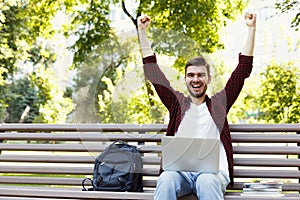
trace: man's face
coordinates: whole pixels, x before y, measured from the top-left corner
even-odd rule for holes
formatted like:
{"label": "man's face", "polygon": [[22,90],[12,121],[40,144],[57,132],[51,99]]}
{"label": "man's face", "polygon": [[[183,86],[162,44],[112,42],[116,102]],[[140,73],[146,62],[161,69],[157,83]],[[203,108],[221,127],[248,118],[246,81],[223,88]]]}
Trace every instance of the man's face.
{"label": "man's face", "polygon": [[185,81],[189,92],[192,97],[199,98],[203,97],[206,93],[207,88],[209,83],[210,83],[211,78],[208,74],[207,70],[205,66],[188,66],[186,70]]}

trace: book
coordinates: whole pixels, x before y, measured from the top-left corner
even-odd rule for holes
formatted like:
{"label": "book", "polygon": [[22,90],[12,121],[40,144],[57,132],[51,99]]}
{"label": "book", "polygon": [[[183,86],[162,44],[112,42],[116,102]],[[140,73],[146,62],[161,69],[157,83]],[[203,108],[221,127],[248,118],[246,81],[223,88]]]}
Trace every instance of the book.
{"label": "book", "polygon": [[243,191],[242,195],[245,196],[245,195],[257,196],[282,196],[282,183],[276,182],[256,182],[254,183],[244,183],[243,187]]}
{"label": "book", "polygon": [[269,197],[271,196],[276,197],[280,197],[285,196],[281,193],[272,193],[274,192],[270,193],[266,192],[265,193],[257,192],[254,192],[250,193],[241,193],[241,196],[254,196]]}

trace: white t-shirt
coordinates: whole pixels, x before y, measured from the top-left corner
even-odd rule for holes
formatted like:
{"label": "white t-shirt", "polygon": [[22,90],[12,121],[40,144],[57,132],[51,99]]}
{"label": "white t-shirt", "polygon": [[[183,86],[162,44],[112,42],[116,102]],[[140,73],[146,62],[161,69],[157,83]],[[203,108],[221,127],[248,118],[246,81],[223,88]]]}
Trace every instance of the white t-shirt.
{"label": "white t-shirt", "polygon": [[[187,110],[175,135],[178,136],[206,138],[220,138],[220,133],[210,114],[207,106],[206,103],[202,103],[201,105],[197,105],[193,103],[191,103],[191,107]],[[223,172],[222,174],[227,175],[225,176],[229,177],[228,165],[226,153],[223,144],[221,140],[220,142],[220,155],[219,170]]]}

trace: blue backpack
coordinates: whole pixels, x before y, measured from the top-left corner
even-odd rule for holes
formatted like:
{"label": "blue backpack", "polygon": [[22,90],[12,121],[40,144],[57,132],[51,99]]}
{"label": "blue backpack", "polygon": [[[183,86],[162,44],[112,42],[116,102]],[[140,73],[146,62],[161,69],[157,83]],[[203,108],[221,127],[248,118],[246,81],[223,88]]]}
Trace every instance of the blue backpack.
{"label": "blue backpack", "polygon": [[[141,192],[143,191],[142,174],[142,158],[136,146],[130,145],[123,141],[119,140],[110,145],[95,159],[94,170],[92,179],[88,178],[83,179],[82,183],[83,189],[81,190],[106,191],[130,191]],[[91,181],[93,188],[86,189],[84,185],[86,180]]]}

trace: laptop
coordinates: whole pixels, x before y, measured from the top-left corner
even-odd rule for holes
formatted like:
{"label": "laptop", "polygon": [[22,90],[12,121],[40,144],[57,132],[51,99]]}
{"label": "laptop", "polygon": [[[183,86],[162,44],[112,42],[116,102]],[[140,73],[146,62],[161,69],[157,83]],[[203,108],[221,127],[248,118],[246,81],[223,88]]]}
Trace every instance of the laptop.
{"label": "laptop", "polygon": [[164,170],[177,171],[183,171],[207,173],[219,173],[220,139],[204,138],[197,138],[177,136],[162,136],[162,166]]}

